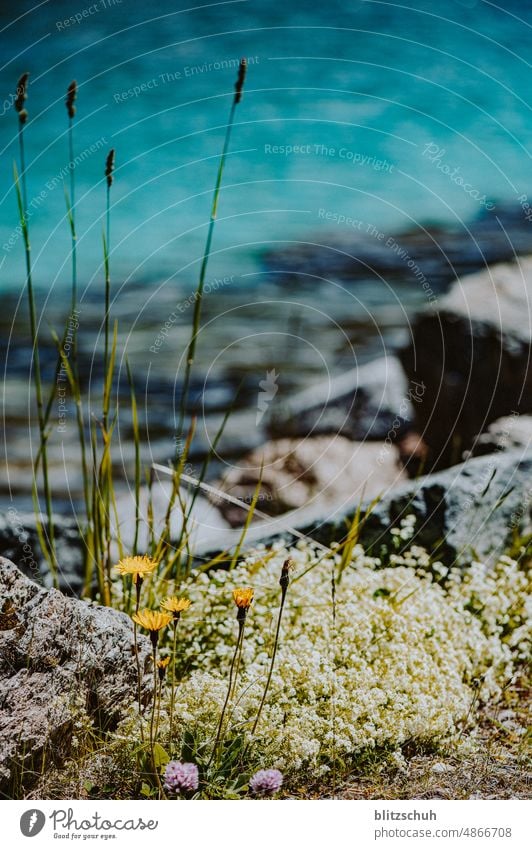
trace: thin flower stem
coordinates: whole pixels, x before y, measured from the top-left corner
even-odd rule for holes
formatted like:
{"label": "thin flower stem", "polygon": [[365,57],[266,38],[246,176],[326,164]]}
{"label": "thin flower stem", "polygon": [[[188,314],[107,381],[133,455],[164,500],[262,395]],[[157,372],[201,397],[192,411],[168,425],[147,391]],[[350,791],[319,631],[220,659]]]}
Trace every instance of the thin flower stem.
{"label": "thin flower stem", "polygon": [[160,722],[161,705],[162,697],[163,681],[159,680],[158,692],[158,696],[157,715],[155,726],[155,737],[158,737]]}
{"label": "thin flower stem", "polygon": [[[144,744],[145,739],[144,735],[142,711],[141,686],[141,672],[138,646],[137,631],[137,624],[134,620],[134,637],[135,655],[137,671],[137,691],[140,727],[141,740]],[[135,612],[138,613],[140,605],[141,579],[139,578],[135,584],[136,592],[136,601]]]}
{"label": "thin flower stem", "polygon": [[152,765],[153,772],[156,779],[160,794],[164,798],[164,792],[158,771],[156,766],[155,753],[154,725],[157,706],[158,681],[157,664],[157,646],[156,642],[153,642],[153,665],[154,675],[153,698],[150,722],[149,740]]}
{"label": "thin flower stem", "polygon": [[169,741],[171,744],[173,729],[174,704],[175,698],[175,672],[176,658],[177,636],[177,632],[179,621],[179,617],[174,620],[173,646],[172,653],[172,664],[171,687],[170,707],[169,724]]}
{"label": "thin flower stem", "polygon": [[255,734],[267,696],[271,681],[274,667],[279,640],[281,623],[287,591],[287,586],[282,588],[281,599],[273,649],[268,676],[266,682],[263,694],[251,732],[252,736]]}
{"label": "thin flower stem", "polygon": [[213,749],[208,764],[209,768],[217,752],[221,740],[223,727],[225,716],[233,688],[234,673],[237,659],[243,641],[245,618],[238,620],[239,628],[239,633],[232,660],[230,669],[227,693],[220,717]]}
{"label": "thin flower stem", "polygon": [[153,662],[154,682],[154,686],[152,708],[150,722],[150,747],[152,755],[153,766],[155,772],[154,747],[154,727],[156,710],[158,685],[157,662],[157,649],[155,644],[153,647]]}

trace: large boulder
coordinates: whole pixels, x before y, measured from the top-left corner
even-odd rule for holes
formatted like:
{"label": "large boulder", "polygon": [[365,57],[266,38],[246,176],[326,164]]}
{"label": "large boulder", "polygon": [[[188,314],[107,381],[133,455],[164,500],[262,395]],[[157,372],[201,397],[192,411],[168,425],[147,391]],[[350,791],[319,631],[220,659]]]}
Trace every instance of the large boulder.
{"label": "large boulder", "polygon": [[[0,557],[0,789],[5,790],[15,781],[31,781],[32,773],[38,774],[42,763],[60,762],[71,752],[77,726],[110,729],[121,719],[138,694],[132,623],[125,614],[67,597],[58,591],[44,589],[25,577],[12,562]],[[148,701],[151,694],[151,676],[149,672],[150,645],[148,639],[139,636],[139,658],[144,677],[142,683],[142,699]]]}
{"label": "large boulder", "polygon": [[415,406],[417,427],[430,451],[430,468],[441,468],[457,462],[474,446],[477,436],[485,430],[487,425],[500,417],[532,411],[532,370],[530,366],[532,334],[532,256],[515,263],[495,266],[456,282],[447,296],[441,299],[437,308],[421,314],[413,324],[411,342],[402,353],[402,360],[408,377],[423,384],[425,388],[422,398]]}

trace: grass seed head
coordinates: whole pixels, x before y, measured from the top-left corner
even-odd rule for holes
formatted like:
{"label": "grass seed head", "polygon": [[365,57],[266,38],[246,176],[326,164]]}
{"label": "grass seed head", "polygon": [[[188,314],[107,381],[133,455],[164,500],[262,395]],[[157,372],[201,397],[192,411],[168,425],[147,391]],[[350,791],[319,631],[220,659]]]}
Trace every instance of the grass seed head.
{"label": "grass seed head", "polygon": [[69,118],[73,119],[76,113],[75,103],[77,96],[77,83],[74,79],[69,85],[67,91],[67,96],[65,102]]}
{"label": "grass seed head", "polygon": [[18,80],[16,91],[15,108],[18,113],[21,126],[26,123],[29,114],[25,108],[25,102],[27,98],[27,87],[29,76],[29,72],[25,72]]}
{"label": "grass seed head", "polygon": [[111,149],[109,152],[106,160],[105,175],[107,182],[107,187],[110,188],[113,182],[113,174],[115,166],[115,149]]}
{"label": "grass seed head", "polygon": [[235,92],[234,103],[237,104],[241,102],[243,89],[247,68],[247,58],[242,58],[240,62],[239,67],[237,79],[235,85]]}

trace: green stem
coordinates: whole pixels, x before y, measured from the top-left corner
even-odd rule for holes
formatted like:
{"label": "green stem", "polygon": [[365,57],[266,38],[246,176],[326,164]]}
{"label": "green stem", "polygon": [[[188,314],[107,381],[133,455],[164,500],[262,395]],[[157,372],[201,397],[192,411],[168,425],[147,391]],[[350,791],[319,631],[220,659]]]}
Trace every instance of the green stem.
{"label": "green stem", "polygon": [[18,135],[19,141],[20,164],[21,172],[20,176],[22,187],[23,209],[24,219],[27,227],[27,220],[26,218],[28,206],[26,173],[24,140],[23,127],[22,123],[19,123]]}
{"label": "green stem", "polygon": [[155,726],[155,737],[157,737],[159,732],[161,706],[162,696],[163,682],[160,678],[158,688],[158,695],[157,716]]}
{"label": "green stem", "polygon": [[[48,523],[47,544],[49,551],[43,552],[49,563],[55,585],[57,586],[57,566],[55,554],[55,539],[52,502],[48,465],[46,425],[44,411],[38,336],[32,274],[31,251],[27,213],[28,205],[23,125],[19,122],[19,140],[22,194],[21,194],[15,168],[15,178],[20,217],[25,249],[26,275],[26,283],[28,295],[30,330],[32,345],[32,360],[36,399],[40,444],[39,448],[42,462],[43,485]],[[36,464],[34,470],[34,478],[37,470]]]}
{"label": "green stem", "polygon": [[[134,620],[134,637],[135,655],[137,671],[137,691],[139,714],[141,740],[144,744],[144,736],[142,712],[141,685],[141,674],[139,653],[138,649],[137,628],[137,624]],[[135,584],[136,592],[136,601],[135,612],[138,613],[140,604],[140,596],[142,580],[139,578]]]}
{"label": "green stem", "polygon": [[276,656],[279,640],[281,623],[286,596],[287,591],[287,587],[282,587],[282,592],[274,644],[269,671],[263,694],[251,732],[252,736],[255,734],[260,718],[271,682]]}
{"label": "green stem", "polygon": [[171,744],[173,729],[174,704],[175,698],[175,673],[176,657],[177,635],[177,631],[179,619],[175,619],[174,622],[173,647],[172,654],[172,664],[171,687],[170,709],[169,722],[169,741]]}
{"label": "green stem", "polygon": [[[73,366],[72,370],[77,388],[75,395],[76,414],[78,434],[80,446],[84,497],[87,521],[90,526],[91,516],[91,506],[86,451],[85,434],[79,377],[77,353],[77,327],[72,330],[73,339],[72,352]],[[72,277],[71,319],[77,309],[77,239],[75,201],[75,184],[73,118],[69,117],[68,141],[69,147],[70,173],[70,197],[68,203],[68,209],[71,233]]]}
{"label": "green stem", "polygon": [[156,638],[157,634],[151,634],[153,649],[153,666],[154,674],[152,711],[151,712],[149,736],[150,751],[153,773],[156,780],[161,797],[165,798],[164,792],[155,760],[155,744],[154,731],[155,719],[157,708],[158,681],[157,660],[157,645]]}
{"label": "green stem", "polygon": [[[110,188],[108,184],[106,195],[106,237],[104,241],[105,288],[105,306],[104,329],[104,383],[107,379],[109,359],[109,325],[110,303],[110,266],[109,261],[110,239]],[[104,403],[103,418],[104,429],[107,430],[107,422],[108,412]]]}
{"label": "green stem", "polygon": [[230,668],[227,693],[221,713],[211,756],[208,763],[209,768],[217,752],[221,740],[224,721],[226,712],[233,689],[233,684],[235,668],[237,660],[243,640],[245,622],[245,618],[239,619],[238,622],[239,628],[239,632],[237,641]]}
{"label": "green stem", "polygon": [[226,130],[223,149],[219,164],[213,197],[207,237],[200,272],[194,307],[193,324],[191,338],[189,343],[184,380],[181,399],[179,421],[177,431],[180,437],[183,428],[188,398],[192,368],[194,361],[201,316],[202,299],[206,273],[210,255],[219,197],[224,169],[232,131],[237,102],[236,97],[232,103]]}
{"label": "green stem", "polygon": [[77,304],[77,238],[75,222],[75,187],[74,164],[73,124],[73,119],[69,117],[69,130],[68,134],[69,146],[70,172],[70,205],[71,227],[72,251],[72,311],[76,310]]}
{"label": "green stem", "polygon": [[156,765],[155,765],[154,742],[154,725],[156,709],[158,685],[157,662],[157,651],[155,643],[153,646],[153,671],[154,675],[152,708],[150,721],[149,738],[150,750],[154,774],[157,775]]}

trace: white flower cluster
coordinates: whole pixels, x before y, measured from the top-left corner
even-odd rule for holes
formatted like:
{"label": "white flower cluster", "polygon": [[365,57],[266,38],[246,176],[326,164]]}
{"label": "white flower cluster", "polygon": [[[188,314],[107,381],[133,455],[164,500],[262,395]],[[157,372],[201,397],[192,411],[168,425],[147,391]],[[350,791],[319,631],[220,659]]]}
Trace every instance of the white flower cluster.
{"label": "white flower cluster", "polygon": [[[530,611],[526,607],[530,577],[511,559],[503,557],[495,569],[473,562],[469,568],[448,570],[439,563],[432,563],[427,552],[418,546],[391,558],[394,565],[383,569],[379,560],[368,557],[360,545],[355,546],[351,565],[339,575],[340,554],[326,555],[303,543],[294,548],[258,549],[232,572],[219,571],[194,576],[182,589],[194,603],[180,624],[181,682],[176,691],[176,714],[184,725],[204,739],[212,737],[226,692],[228,667],[234,650],[237,625],[230,591],[236,586],[254,586],[255,601],[248,615],[239,679],[230,714],[230,728],[248,732],[257,713],[269,667],[280,600],[279,576],[286,557],[294,561],[282,622],[280,641],[271,685],[255,738],[272,766],[287,770],[309,766],[317,769],[336,757],[347,757],[372,747],[398,751],[406,742],[431,743],[451,737],[470,714],[474,699],[496,697],[515,671],[518,661],[530,653]],[[411,520],[404,527],[410,532]]]}

